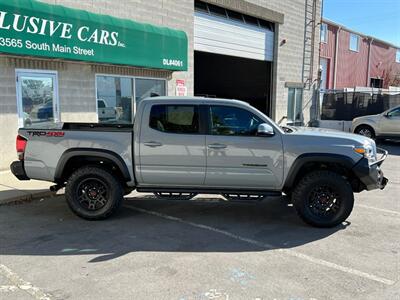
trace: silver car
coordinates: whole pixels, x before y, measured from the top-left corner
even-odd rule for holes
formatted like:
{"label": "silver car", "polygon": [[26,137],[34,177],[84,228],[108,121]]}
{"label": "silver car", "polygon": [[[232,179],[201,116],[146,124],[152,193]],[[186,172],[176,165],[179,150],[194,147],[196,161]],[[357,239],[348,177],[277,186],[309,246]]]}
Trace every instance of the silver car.
{"label": "silver car", "polygon": [[396,106],[380,114],[375,115],[371,115],[355,118],[352,123],[352,132],[374,139],[387,139],[400,138],[400,106]]}

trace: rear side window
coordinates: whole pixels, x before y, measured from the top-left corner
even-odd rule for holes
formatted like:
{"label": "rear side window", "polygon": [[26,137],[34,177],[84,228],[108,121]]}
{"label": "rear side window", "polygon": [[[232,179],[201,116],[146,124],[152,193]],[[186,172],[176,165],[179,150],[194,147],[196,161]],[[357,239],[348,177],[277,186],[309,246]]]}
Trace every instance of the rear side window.
{"label": "rear side window", "polygon": [[150,117],[150,121],[149,126],[153,129],[163,132],[169,133],[186,134],[195,134],[199,133],[199,117],[198,106],[192,105],[155,105],[151,107]]}

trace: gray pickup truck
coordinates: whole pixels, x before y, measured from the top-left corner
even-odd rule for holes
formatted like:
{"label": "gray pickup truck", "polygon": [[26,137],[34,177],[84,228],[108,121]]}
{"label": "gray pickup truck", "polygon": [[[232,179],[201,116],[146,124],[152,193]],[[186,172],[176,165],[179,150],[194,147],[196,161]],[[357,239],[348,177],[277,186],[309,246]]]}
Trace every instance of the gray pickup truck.
{"label": "gray pickup truck", "polygon": [[269,196],[281,196],[283,192],[290,197],[300,217],[309,224],[320,227],[332,227],[344,221],[351,213],[354,201],[354,192],[384,188],[387,182],[380,167],[387,155],[386,151],[377,149],[374,141],[364,136],[320,129],[280,127],[258,110],[241,101],[190,97],[157,97],[143,100],[137,108],[134,125],[124,124],[61,123],[50,129],[20,129],[17,138],[17,149],[19,160],[11,164],[12,173],[21,180],[37,179],[56,183],[54,190],[64,187],[67,202],[74,213],[86,219],[104,219],[116,211],[121,205],[124,195],[134,190],[162,195],[184,195],[188,192],[189,198],[195,193],[212,194],[224,194],[228,200],[247,199],[251,201]]}

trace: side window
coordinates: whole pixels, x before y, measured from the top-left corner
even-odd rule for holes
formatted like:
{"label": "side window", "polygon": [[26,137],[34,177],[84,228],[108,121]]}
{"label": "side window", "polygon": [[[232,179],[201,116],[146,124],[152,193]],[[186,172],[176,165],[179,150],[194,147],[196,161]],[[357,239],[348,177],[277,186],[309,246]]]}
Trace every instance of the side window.
{"label": "side window", "polygon": [[350,33],[349,40],[349,49],[356,52],[359,52],[359,36],[356,34]]}
{"label": "side window", "polygon": [[393,110],[388,113],[389,116],[392,117],[400,117],[400,108],[397,108]]}
{"label": "side window", "polygon": [[328,42],[327,38],[328,40],[328,28],[327,24],[323,24],[325,23],[321,24],[320,39],[322,43],[326,43]]}
{"label": "side window", "polygon": [[257,132],[258,127],[263,121],[258,117],[252,113],[246,110],[234,107],[226,106],[210,106],[210,122],[211,120],[210,129],[212,135],[221,135],[244,136],[255,136]]}
{"label": "side window", "polygon": [[186,134],[195,134],[199,133],[199,117],[198,106],[190,105],[153,105],[151,109],[149,126],[153,129],[163,132],[169,133]]}

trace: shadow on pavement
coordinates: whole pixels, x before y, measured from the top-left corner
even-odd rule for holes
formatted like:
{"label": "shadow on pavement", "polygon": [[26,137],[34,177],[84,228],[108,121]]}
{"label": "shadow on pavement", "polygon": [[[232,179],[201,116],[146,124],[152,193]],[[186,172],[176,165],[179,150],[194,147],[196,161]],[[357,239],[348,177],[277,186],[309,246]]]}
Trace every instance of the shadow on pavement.
{"label": "shadow on pavement", "polygon": [[[345,229],[347,225],[343,225],[330,229],[319,229],[305,225],[297,216],[293,208],[283,199],[269,199],[261,203],[234,203],[203,201],[144,200],[144,198],[128,198],[121,212],[112,218],[104,221],[85,221],[72,214],[68,208],[63,196],[22,205],[0,207],[0,255],[34,255],[45,256],[68,255],[90,255],[89,262],[98,262],[111,260],[132,252],[140,251],[163,252],[241,252],[264,251],[279,248],[292,248],[326,238],[337,231]],[[131,207],[153,211],[228,232],[241,237],[257,241],[257,244],[241,241],[217,232],[137,211]]]}
{"label": "shadow on pavement", "polygon": [[400,156],[400,141],[390,140],[385,140],[385,141],[377,143],[377,147],[383,148],[389,152],[389,155],[393,155]]}

